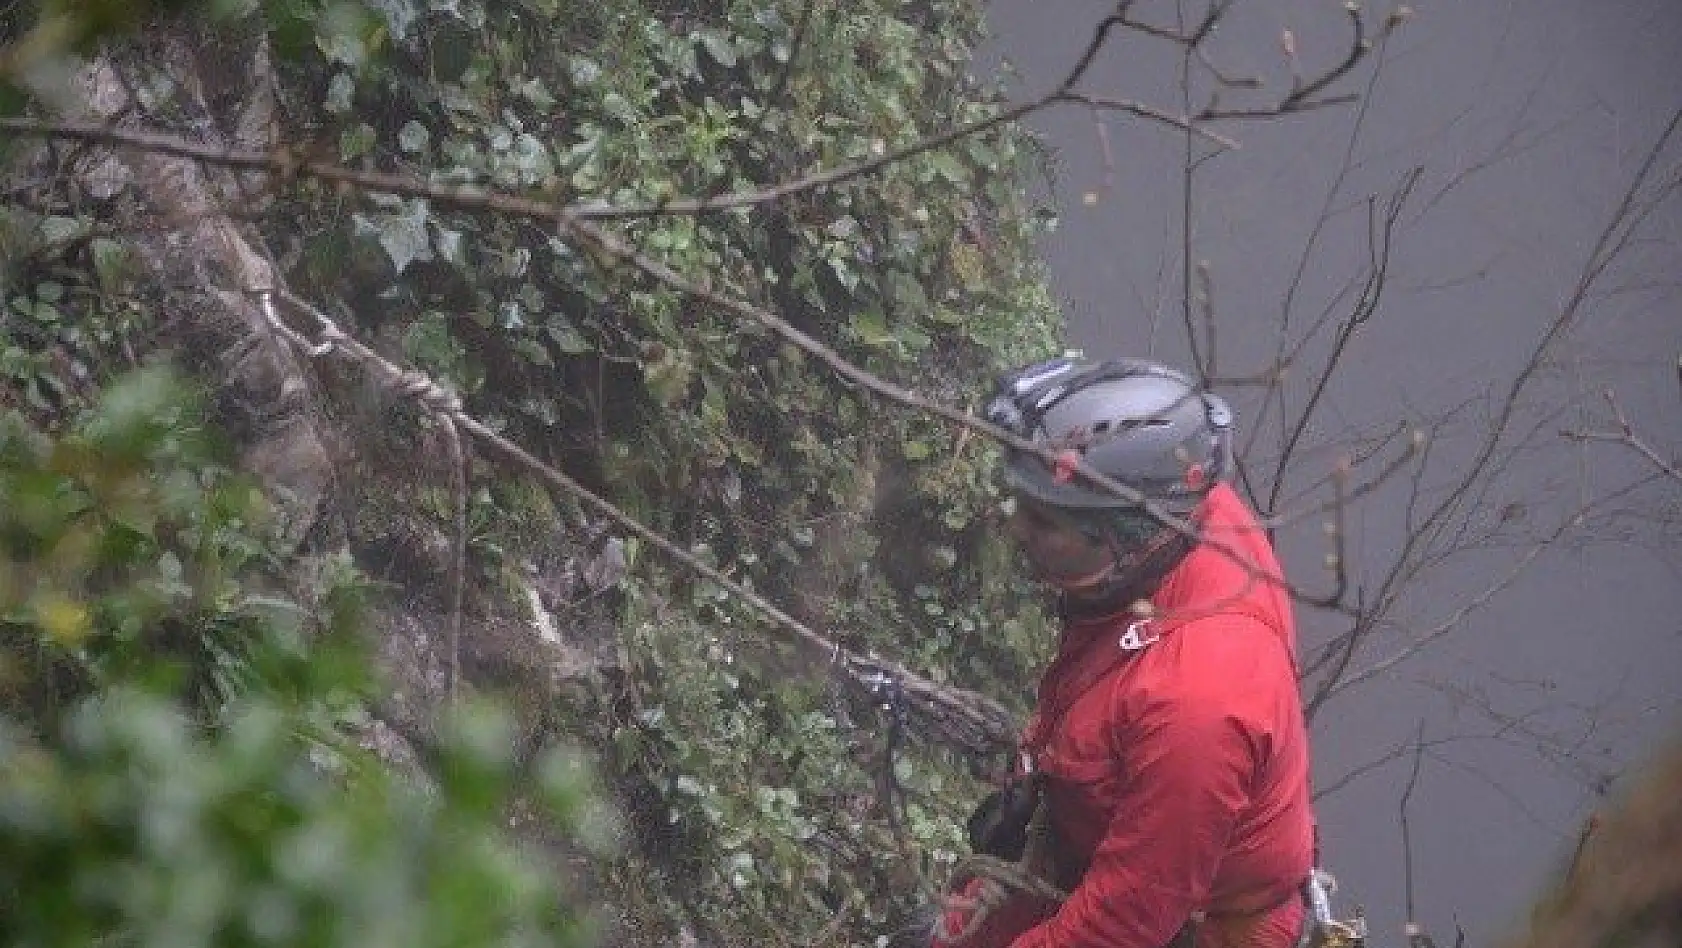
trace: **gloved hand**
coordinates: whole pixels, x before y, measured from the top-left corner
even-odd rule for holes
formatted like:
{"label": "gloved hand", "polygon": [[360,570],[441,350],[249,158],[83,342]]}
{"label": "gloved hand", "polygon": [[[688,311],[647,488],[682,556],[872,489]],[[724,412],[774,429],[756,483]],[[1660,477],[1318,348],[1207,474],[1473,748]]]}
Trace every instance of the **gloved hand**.
{"label": "gloved hand", "polygon": [[1027,829],[1043,789],[1043,775],[1033,774],[1014,779],[1010,784],[986,797],[976,808],[967,822],[967,832],[972,852],[989,855],[1014,863],[1021,861],[1026,844]]}

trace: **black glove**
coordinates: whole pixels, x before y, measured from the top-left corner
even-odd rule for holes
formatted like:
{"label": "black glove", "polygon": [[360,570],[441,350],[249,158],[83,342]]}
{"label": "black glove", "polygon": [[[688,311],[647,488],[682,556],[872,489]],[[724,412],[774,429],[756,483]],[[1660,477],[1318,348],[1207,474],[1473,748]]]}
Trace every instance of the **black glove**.
{"label": "black glove", "polygon": [[1026,846],[1026,834],[1043,786],[1043,775],[1033,774],[1013,780],[1010,784],[986,797],[977,807],[967,822],[967,832],[972,852],[989,855],[1014,863],[1021,860]]}

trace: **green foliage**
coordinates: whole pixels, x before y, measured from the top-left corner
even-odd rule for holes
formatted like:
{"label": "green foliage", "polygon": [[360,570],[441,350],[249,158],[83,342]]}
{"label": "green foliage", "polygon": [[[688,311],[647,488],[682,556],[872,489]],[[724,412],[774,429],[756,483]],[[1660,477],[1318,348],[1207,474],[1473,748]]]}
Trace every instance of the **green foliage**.
{"label": "green foliage", "polygon": [[[758,641],[764,630],[738,630],[753,619],[715,596],[711,622],[696,622],[656,607],[633,610],[629,637],[638,658],[638,677],[651,685],[645,704],[615,728],[611,746],[617,766],[655,781],[656,794],[642,817],[661,828],[662,887],[683,893],[689,904],[707,906],[705,935],[719,943],[736,944],[777,931],[821,931],[845,913],[858,933],[884,926],[916,898],[916,883],[889,828],[882,800],[882,740],[887,717],[868,705],[823,702],[823,680],[804,676],[779,682],[774,658]],[[937,872],[950,867],[964,848],[962,826],[944,803],[962,784],[950,777],[951,759],[933,764],[902,755],[896,759],[895,778],[911,799],[903,818],[907,840],[918,850],[920,870]]]}
{"label": "green foliage", "polygon": [[[549,859],[505,838],[509,809],[539,805],[551,829],[597,853],[605,843],[586,765],[576,755],[548,752],[527,772],[513,759],[510,720],[494,707],[468,705],[447,721],[430,763],[438,778],[429,788],[387,769],[346,735],[373,687],[353,630],[355,585],[332,570],[318,600],[307,605],[253,592],[242,567],[262,550],[261,533],[251,533],[252,489],[212,464],[193,406],[168,374],[154,369],[118,379],[68,433],[51,436],[12,412],[0,421],[0,618],[7,699],[0,729],[0,941],[20,945],[583,945],[590,929]],[[235,676],[213,698],[181,688],[183,675],[206,667]],[[169,628],[239,654],[160,648],[156,635]],[[15,699],[57,669],[72,671],[67,689],[35,703]]]}
{"label": "green foliage", "polygon": [[[990,450],[852,389],[765,329],[590,256],[559,235],[509,219],[450,211],[421,200],[365,197],[347,207],[306,186],[273,238],[306,246],[290,279],[316,297],[342,297],[368,330],[397,335],[414,360],[454,382],[476,412],[740,580],[790,602],[852,645],[898,656],[929,675],[1026,702],[1031,671],[1052,642],[1044,619],[995,535]],[[351,164],[564,202],[633,203],[754,189],[871,157],[993,110],[997,96],[966,75],[980,13],[970,2],[820,6],[797,43],[802,2],[687,4],[389,0],[375,5],[389,41],[367,57],[320,55],[291,64],[285,86],[313,105],[304,126]],[[627,612],[625,643],[648,714],[611,734],[586,715],[577,727],[599,741],[644,741],[612,764],[658,793],[639,816],[674,833],[652,851],[684,871],[665,883],[640,870],[617,873],[623,903],[654,905],[652,925],[703,917],[723,940],[814,937],[847,905],[864,932],[882,924],[916,887],[874,801],[880,721],[869,707],[850,719],[807,670],[777,676],[694,656],[695,641],[779,634],[685,575],[642,568],[629,592],[666,610],[653,628],[692,639],[689,653]],[[1016,129],[1001,129],[886,168],[862,180],[743,210],[633,220],[613,227],[647,255],[718,290],[771,309],[864,367],[951,404],[971,404],[999,368],[1054,351],[1059,325],[1031,248],[1047,221],[1022,196],[1036,151]],[[911,830],[931,872],[956,849],[957,821],[978,792],[967,763],[914,747]],[[475,549],[530,550],[555,528],[527,516],[490,516]]]}
{"label": "green foliage", "polygon": [[[1026,703],[1030,671],[1052,644],[1046,621],[996,533],[990,448],[855,389],[766,329],[590,255],[548,228],[423,200],[337,191],[304,179],[261,222],[292,287],[464,393],[470,411],[712,563],[858,648],[895,656],[929,675]],[[561,202],[648,203],[777,185],[901,147],[997,108],[997,93],[967,75],[982,16],[971,0],[813,5],[803,36],[804,0],[560,3],[553,0],[264,0],[259,6],[278,57],[288,139],[340,164]],[[823,687],[823,670],[787,666],[767,645],[778,633],[687,574],[658,572],[644,555],[623,592],[623,646],[638,711],[624,712],[624,694],[581,710],[571,727],[603,748],[615,784],[636,787],[642,852],[605,865],[617,903],[646,908],[644,922],[665,931],[702,919],[724,940],[808,942],[847,910],[866,939],[915,893],[911,872],[940,872],[958,848],[958,821],[980,791],[970,763],[913,743],[900,759],[915,866],[890,838],[879,801],[882,716]],[[972,405],[998,368],[1053,352],[1060,327],[1031,245],[1050,221],[1023,194],[1038,155],[1031,140],[1007,126],[851,180],[747,208],[691,216],[653,215],[610,225],[616,233],[675,271],[773,311],[858,364],[951,405]],[[102,326],[115,346],[133,326],[120,240],[92,255],[73,237],[63,251],[31,252],[74,273],[89,302],[54,324],[37,265],[13,289],[14,381],[42,425],[77,400],[54,395],[56,325]],[[469,518],[474,576],[495,578],[566,530],[576,517],[500,483],[475,492]],[[364,505],[352,532],[388,533],[393,502]],[[368,442],[414,436],[397,426],[358,434]],[[211,615],[228,615],[238,598],[212,599]],[[448,508],[441,495],[413,516]]]}
{"label": "green foliage", "polygon": [[217,661],[237,654],[242,638],[257,624],[302,613],[301,605],[242,583],[276,562],[259,493],[251,482],[219,463],[198,412],[169,371],[154,368],[128,375],[108,385],[61,436],[48,435],[14,410],[0,414],[0,545],[0,631],[9,649],[0,655],[0,678],[8,706],[41,718],[54,713],[58,696],[47,684],[88,690],[131,675],[142,664],[152,675],[171,674],[179,686],[207,702],[227,693],[232,665]]}
{"label": "green foliage", "polygon": [[[560,898],[560,880],[538,855],[517,849],[504,838],[502,812],[516,797],[505,722],[493,715],[465,715],[442,747],[438,765],[447,776],[430,796],[343,741],[313,744],[299,739],[315,727],[305,708],[261,696],[240,703],[208,736],[177,704],[140,688],[116,687],[77,704],[63,728],[37,744],[0,721],[0,752],[8,762],[0,781],[0,934],[9,945],[82,945],[110,938],[124,945],[583,945],[590,931],[580,912]],[[587,770],[571,757],[553,756],[540,767],[542,796],[557,824],[575,833],[589,809]]]}

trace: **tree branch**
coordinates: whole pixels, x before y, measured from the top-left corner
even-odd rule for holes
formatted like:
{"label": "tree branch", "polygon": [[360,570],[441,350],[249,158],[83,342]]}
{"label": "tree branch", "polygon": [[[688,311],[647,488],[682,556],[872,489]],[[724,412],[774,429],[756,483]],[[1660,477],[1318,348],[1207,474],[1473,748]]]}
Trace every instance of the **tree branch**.
{"label": "tree branch", "polygon": [[1414,892],[1414,864],[1411,831],[1409,823],[1408,807],[1419,776],[1424,750],[1424,720],[1420,719],[1415,737],[1412,767],[1399,801],[1399,818],[1402,840],[1404,867],[1404,909],[1406,920],[1411,924],[1417,919]]}
{"label": "tree branch", "polygon": [[1639,454],[1660,473],[1672,480],[1682,484],[1682,468],[1666,459],[1637,434],[1618,402],[1614,391],[1609,389],[1603,393],[1615,417],[1617,428],[1612,431],[1597,431],[1582,429],[1561,430],[1560,435],[1566,439],[1582,442],[1609,442],[1622,445]]}

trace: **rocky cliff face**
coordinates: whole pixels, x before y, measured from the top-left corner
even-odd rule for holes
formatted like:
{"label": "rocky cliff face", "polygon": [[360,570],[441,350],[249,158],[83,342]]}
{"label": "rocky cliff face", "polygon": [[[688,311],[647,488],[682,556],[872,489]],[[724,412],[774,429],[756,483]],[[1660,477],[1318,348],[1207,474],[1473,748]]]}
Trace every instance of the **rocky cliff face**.
{"label": "rocky cliff face", "polygon": [[[291,60],[273,52],[271,25],[161,22],[87,60],[53,104],[62,116],[182,145],[159,148],[52,138],[29,156],[27,198],[123,246],[128,270],[103,301],[140,315],[125,358],[177,360],[203,383],[243,468],[261,479],[281,533],[279,581],[303,603],[330,562],[351,560],[374,591],[368,630],[389,688],[362,729],[367,743],[424,780],[433,721],[455,695],[499,694],[519,711],[518,756],[553,738],[591,746],[630,820],[626,861],[589,870],[635,928],[720,943],[789,928],[831,931],[837,911],[873,932],[914,892],[916,875],[952,863],[975,763],[937,745],[904,740],[884,771],[880,698],[834,686],[834,654],[813,657],[713,583],[651,555],[633,532],[470,442],[464,471],[445,426],[389,378],[279,332],[260,292],[294,293],[386,360],[450,386],[474,418],[615,503],[700,563],[768,597],[856,654],[878,653],[927,677],[1023,698],[1027,672],[1050,639],[987,524],[990,446],[872,397],[764,326],[650,276],[651,262],[774,312],[860,366],[959,406],[999,367],[1045,352],[1056,324],[1028,243],[1037,225],[1016,182],[1028,155],[1008,129],[878,171],[865,186],[803,190],[739,213],[635,217],[615,231],[651,257],[637,265],[602,259],[522,216],[253,169],[265,154],[442,186],[465,183],[538,199],[627,203],[753,187],[880,154],[890,140],[974,118],[990,99],[962,73],[978,20],[968,4],[845,9],[803,26],[769,9],[617,4],[610,10],[470,0],[430,7],[394,0]],[[881,810],[898,796],[908,842],[935,861],[919,867]]]}
{"label": "rocky cliff face", "polygon": [[[445,456],[435,434],[424,432],[410,457],[385,455],[374,431],[405,407],[392,396],[363,401],[357,380],[330,365],[313,363],[271,328],[254,292],[280,286],[282,277],[255,221],[275,198],[265,177],[144,149],[48,146],[32,157],[43,198],[98,210],[103,224],[128,240],[140,267],[139,290],[160,318],[156,329],[132,353],[137,359],[170,358],[193,370],[212,393],[216,421],[234,441],[242,467],[261,478],[293,559],[291,580],[307,587],[322,556],[347,553],[379,584],[372,629],[391,692],[368,736],[395,761],[418,760],[404,736],[422,742],[448,693],[451,536],[402,504],[430,482],[448,484],[448,466],[426,460]],[[277,87],[264,33],[256,28],[211,33],[180,24],[153,28],[133,42],[113,46],[82,66],[63,105],[68,119],[94,120],[125,130],[171,133],[211,149],[257,154],[278,145]],[[530,552],[551,568],[528,567],[528,581],[507,589],[473,581],[461,643],[461,667],[469,682],[522,695],[527,709],[542,709],[562,689],[614,663],[613,630],[597,605],[575,602],[592,592],[577,576],[590,562],[586,531],[557,526],[550,542]],[[569,612],[564,627],[552,616],[555,608]]]}

